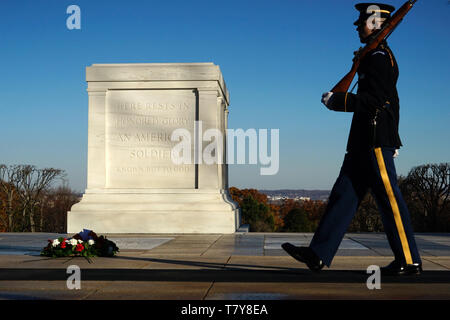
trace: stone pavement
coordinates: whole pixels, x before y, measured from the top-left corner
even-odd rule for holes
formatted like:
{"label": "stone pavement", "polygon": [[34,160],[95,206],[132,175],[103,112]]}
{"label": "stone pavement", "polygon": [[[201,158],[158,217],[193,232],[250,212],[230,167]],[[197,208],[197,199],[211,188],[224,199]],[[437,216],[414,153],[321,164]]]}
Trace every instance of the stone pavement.
{"label": "stone pavement", "polygon": [[[90,264],[83,258],[49,258],[39,256],[39,252],[47,243],[47,239],[53,239],[61,235],[41,233],[0,233],[0,299],[26,300],[33,299],[85,299],[92,300],[115,299],[138,300],[149,299],[230,300],[359,299],[450,299],[450,234],[416,234],[416,239],[423,261],[424,274],[417,276],[395,277],[381,277],[381,289],[369,290],[366,283],[368,278],[367,267],[371,265],[385,266],[393,259],[384,234],[356,233],[346,235],[330,268],[326,268],[319,274],[312,273],[302,264],[288,256],[279,246],[286,240],[297,245],[307,245],[312,237],[311,233],[249,233],[192,235],[188,234],[110,234],[105,235],[119,246],[121,252],[114,258],[93,258]],[[67,268],[72,264],[81,268],[81,290],[67,289]]]}

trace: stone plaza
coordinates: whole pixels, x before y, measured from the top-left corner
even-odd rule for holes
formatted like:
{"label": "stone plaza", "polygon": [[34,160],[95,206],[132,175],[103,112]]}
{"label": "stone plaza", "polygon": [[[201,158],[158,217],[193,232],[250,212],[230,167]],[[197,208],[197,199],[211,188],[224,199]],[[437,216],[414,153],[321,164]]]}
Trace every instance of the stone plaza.
{"label": "stone plaza", "polygon": [[[393,258],[385,235],[376,233],[355,233],[346,235],[331,266],[316,274],[286,254],[280,245],[287,241],[295,245],[308,245],[312,237],[311,233],[251,233],[241,225],[240,210],[229,194],[226,149],[213,152],[219,161],[208,163],[199,162],[207,142],[199,136],[197,123],[201,122],[204,130],[212,129],[222,134],[216,144],[226,146],[229,94],[219,67],[211,63],[177,63],[173,64],[94,64],[86,69],[89,103],[87,187],[80,202],[74,205],[68,213],[67,234],[27,233],[0,233],[0,299],[11,300],[61,299],[96,300],[122,299],[127,300],[276,300],[311,299],[450,299],[450,234],[417,234],[416,239],[423,261],[424,272],[419,276],[381,277],[379,289],[368,286],[368,268],[387,265]],[[67,237],[88,228],[115,242],[121,250],[116,257],[92,257],[92,264],[82,257],[50,258],[39,256],[48,239]],[[175,129],[181,129],[194,139],[189,153],[193,162],[174,164],[172,151],[176,143],[172,138]],[[80,289],[68,287],[68,270],[74,267],[80,271]]]}
{"label": "stone plaza", "polygon": [[[422,256],[424,272],[421,276],[381,277],[381,289],[369,290],[366,283],[369,276],[366,269],[371,265],[384,266],[394,259],[384,234],[372,233],[355,233],[346,235],[330,268],[326,268],[318,274],[313,273],[304,265],[287,255],[281,248],[281,243],[288,241],[298,245],[307,245],[312,237],[311,233],[255,233],[237,232],[232,234],[111,234],[107,237],[116,242],[120,249],[118,256],[110,258],[102,257],[93,258],[90,264],[83,258],[49,258],[39,256],[40,250],[47,244],[47,240],[60,236],[56,234],[5,233],[0,235],[0,299],[53,299],[106,300],[113,299],[136,300],[251,300],[342,299],[450,299],[450,234],[417,234],[416,239]],[[70,290],[67,286],[67,268],[72,265],[79,266],[81,271],[81,290]]]}

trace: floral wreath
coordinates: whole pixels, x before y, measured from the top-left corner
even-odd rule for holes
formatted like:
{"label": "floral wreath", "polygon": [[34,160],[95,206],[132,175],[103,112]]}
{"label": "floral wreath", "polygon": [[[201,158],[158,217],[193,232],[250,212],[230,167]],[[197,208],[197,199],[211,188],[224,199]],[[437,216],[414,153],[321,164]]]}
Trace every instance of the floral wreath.
{"label": "floral wreath", "polygon": [[83,256],[90,262],[90,257],[100,256],[101,257],[111,257],[115,256],[119,249],[114,242],[109,240],[103,235],[99,236],[91,230],[83,229],[83,231],[75,235],[71,238],[60,237],[53,240],[48,240],[48,245],[40,252],[41,256],[56,257]]}

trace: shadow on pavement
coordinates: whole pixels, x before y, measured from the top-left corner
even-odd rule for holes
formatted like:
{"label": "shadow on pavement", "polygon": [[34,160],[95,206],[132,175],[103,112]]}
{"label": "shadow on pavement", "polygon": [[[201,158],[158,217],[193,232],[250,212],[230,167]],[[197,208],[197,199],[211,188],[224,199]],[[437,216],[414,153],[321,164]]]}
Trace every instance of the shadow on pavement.
{"label": "shadow on pavement", "polygon": [[[273,282],[306,283],[365,283],[369,275],[364,271],[332,270],[323,270],[317,274],[305,269],[277,270],[265,270],[233,269],[225,268],[221,270],[199,269],[195,270],[177,269],[81,269],[81,280],[88,281],[150,281],[183,282],[218,282],[269,283]],[[66,281],[68,276],[65,269],[42,269],[0,268],[0,280],[18,281]],[[450,271],[425,271],[419,276],[382,276],[382,283],[450,283]]]}

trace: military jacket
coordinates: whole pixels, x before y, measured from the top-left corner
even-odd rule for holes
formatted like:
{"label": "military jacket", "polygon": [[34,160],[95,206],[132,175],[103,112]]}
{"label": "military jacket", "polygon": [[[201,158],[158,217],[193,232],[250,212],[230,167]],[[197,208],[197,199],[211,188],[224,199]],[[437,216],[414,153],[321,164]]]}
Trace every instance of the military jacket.
{"label": "military jacket", "polygon": [[357,71],[358,75],[358,89],[356,94],[350,93],[334,93],[330,102],[332,110],[346,112],[353,112],[353,117],[347,145],[347,151],[362,151],[377,147],[393,147],[398,149],[402,144],[398,133],[399,117],[399,100],[396,85],[399,73],[397,62],[392,52],[384,40],[377,48],[367,53],[361,61]]}

